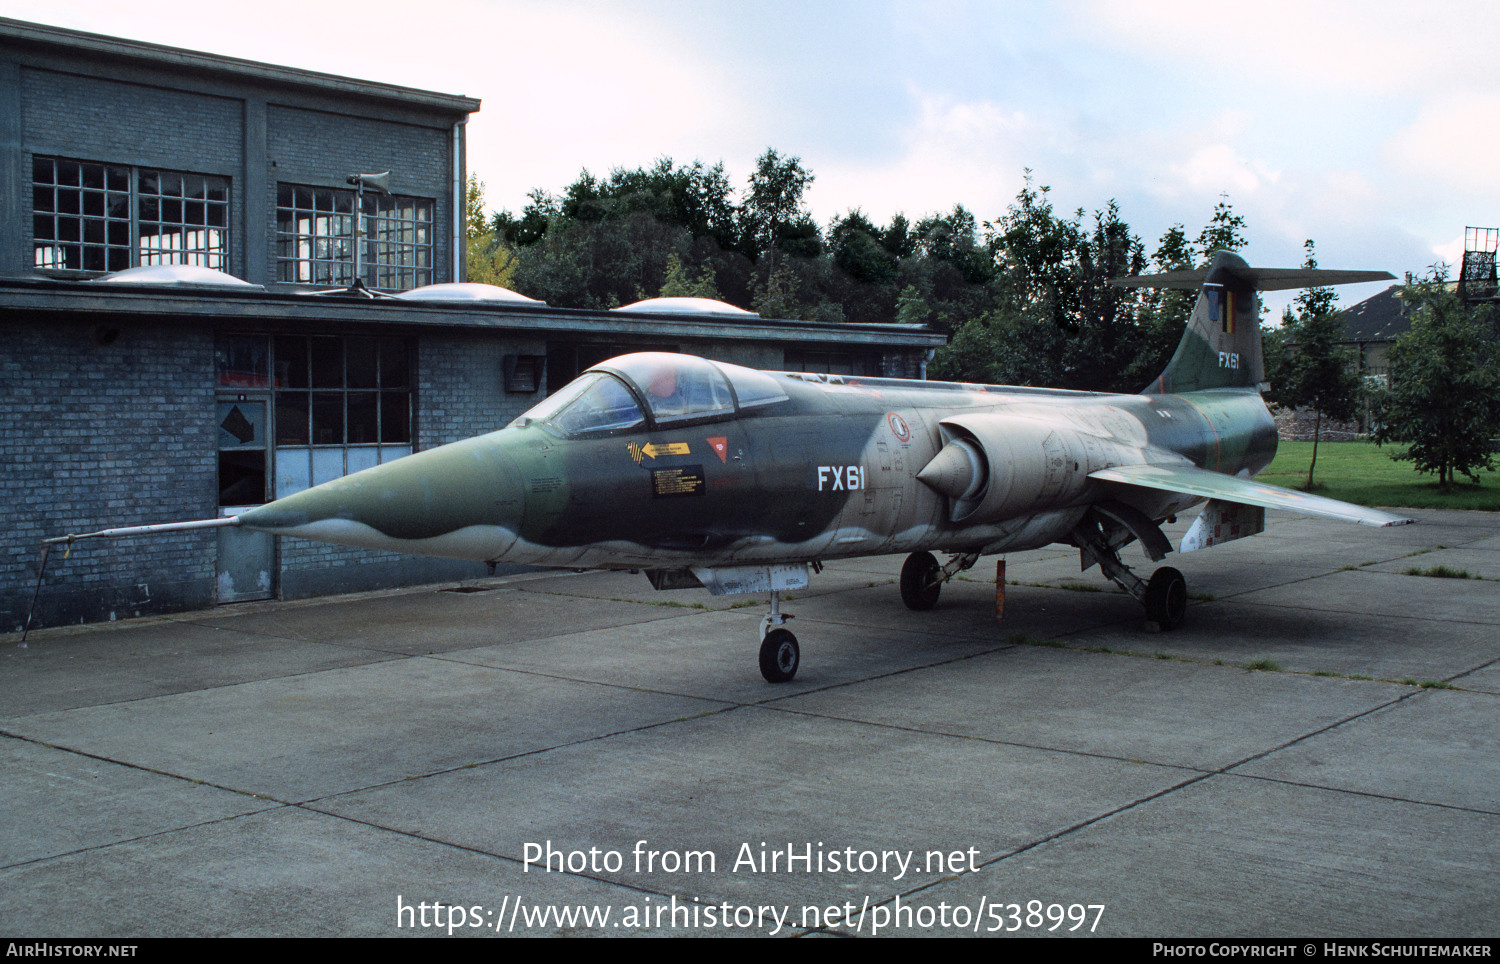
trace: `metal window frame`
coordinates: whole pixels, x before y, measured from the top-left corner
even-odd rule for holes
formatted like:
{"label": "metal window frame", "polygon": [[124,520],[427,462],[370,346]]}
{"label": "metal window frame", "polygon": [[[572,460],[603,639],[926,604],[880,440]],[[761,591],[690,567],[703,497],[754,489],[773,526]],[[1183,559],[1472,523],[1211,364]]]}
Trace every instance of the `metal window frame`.
{"label": "metal window frame", "polygon": [[[264,338],[267,364],[266,385],[253,387],[217,385],[218,372],[215,372],[218,393],[251,392],[265,396],[270,402],[268,413],[267,479],[272,497],[280,497],[279,452],[284,449],[305,450],[308,455],[308,477],[313,479],[312,466],[316,452],[340,451],[341,476],[351,473],[349,453],[353,449],[371,449],[376,451],[375,464],[387,462],[385,448],[404,445],[410,453],[416,451],[417,425],[416,344],[413,338],[397,335],[321,334],[224,331],[218,334],[218,339],[241,338]],[[319,443],[314,440],[312,397],[320,393],[339,394],[343,413],[342,440],[335,443]],[[370,393],[376,396],[376,442],[351,442],[349,438],[348,407],[350,394]],[[340,386],[312,386],[312,340],[327,337],[340,343]],[[374,388],[349,387],[348,342],[358,338],[368,338],[376,344],[376,375]],[[296,339],[303,342],[308,367],[304,374],[307,384],[304,388],[279,385],[277,339]],[[299,394],[307,399],[306,443],[279,442],[280,398]],[[382,402],[385,394],[400,394],[405,400],[406,441],[383,441],[385,413]],[[405,388],[391,388],[379,349],[379,342],[387,337],[402,342],[405,359]]]}
{"label": "metal window frame", "polygon": [[[51,191],[51,212],[38,211],[33,200],[32,213],[33,269],[72,277],[103,274],[147,264],[177,264],[198,265],[228,271],[231,254],[232,179],[222,175],[162,169],[49,155],[32,155],[31,184],[34,196],[38,189]],[[141,203],[143,196],[186,204],[194,202],[205,204],[204,224],[189,224],[184,217],[175,221],[158,217],[149,222],[155,226],[181,228],[175,235],[186,239],[196,228],[206,239],[217,234],[220,244],[174,248],[154,244],[148,253],[143,246]],[[189,197],[185,189],[177,195],[143,193],[140,182],[146,176],[189,178],[203,178],[205,191],[201,199]],[[87,187],[82,169],[78,186],[61,184],[58,171],[62,164],[78,164],[81,169],[98,168],[102,187]],[[56,253],[50,261],[38,261],[37,253],[45,249],[37,242],[36,219],[51,216],[50,250]],[[59,198],[64,191],[76,191],[79,197],[78,214],[64,214],[60,209]],[[98,216],[87,215],[84,200],[86,194],[101,195],[104,212]],[[110,216],[109,203],[111,196],[125,196],[128,208],[124,217]],[[109,242],[110,224],[127,224],[128,240],[123,244]],[[76,242],[61,239],[63,221],[77,222],[79,238]],[[124,191],[108,187],[111,171],[126,171],[127,183]],[[103,241],[87,241],[86,226],[92,221],[103,225]],[[67,267],[63,248],[70,246],[78,248],[79,267]],[[38,161],[51,164],[51,181],[38,181],[36,173]],[[212,208],[222,209],[222,226],[209,225],[207,213]],[[102,266],[87,267],[90,250],[102,252]],[[210,200],[209,190],[216,185],[222,187],[224,200]],[[123,263],[111,264],[111,252],[123,253]],[[164,238],[170,232],[158,231],[145,237]]]}
{"label": "metal window frame", "polygon": [[[348,286],[354,282],[352,237],[356,191],[343,188],[279,182],[277,186],[276,224],[277,280],[282,283]],[[366,220],[360,264],[365,285],[373,290],[392,291],[406,290],[432,283],[434,276],[436,200],[431,198],[367,193],[360,214]],[[298,191],[310,191],[310,207],[298,202]]]}

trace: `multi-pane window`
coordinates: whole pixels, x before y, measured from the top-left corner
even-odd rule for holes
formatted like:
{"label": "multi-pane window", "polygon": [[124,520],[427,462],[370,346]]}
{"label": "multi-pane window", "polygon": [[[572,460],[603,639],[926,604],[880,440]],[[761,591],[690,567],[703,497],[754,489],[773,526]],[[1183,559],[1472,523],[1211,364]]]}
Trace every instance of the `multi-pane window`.
{"label": "multi-pane window", "polygon": [[[354,282],[354,211],[357,195],[353,190],[279,184],[278,191],[277,223],[278,281],[345,286]],[[433,283],[433,200],[366,193],[363,200],[364,236],[360,255],[362,279],[367,287],[392,290],[405,290]]]}
{"label": "multi-pane window", "polygon": [[222,335],[218,341],[218,380],[221,392],[267,389],[272,401],[273,442],[271,490],[276,498],[412,453],[412,401],[411,350],[408,340],[398,337],[341,337],[286,335]]}
{"label": "multi-pane window", "polygon": [[38,269],[89,272],[117,271],[139,265],[184,264],[227,270],[229,252],[229,179],[217,176],[146,169],[129,166],[37,156],[33,158],[33,234],[34,266]]}

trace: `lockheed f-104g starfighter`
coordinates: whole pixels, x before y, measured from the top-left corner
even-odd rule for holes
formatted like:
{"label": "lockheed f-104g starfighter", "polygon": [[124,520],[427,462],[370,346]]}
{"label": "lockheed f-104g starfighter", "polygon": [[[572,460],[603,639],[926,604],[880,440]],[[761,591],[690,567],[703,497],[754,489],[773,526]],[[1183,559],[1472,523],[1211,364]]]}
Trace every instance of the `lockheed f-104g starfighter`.
{"label": "lockheed f-104g starfighter", "polygon": [[788,681],[797,671],[801,655],[778,593],[803,586],[826,559],[908,552],[899,583],[902,599],[911,609],[931,609],[943,583],[985,555],[1066,543],[1144,605],[1148,621],[1167,630],[1184,620],[1188,590],[1179,570],[1164,566],[1143,580],[1121,561],[1120,549],[1135,541],[1154,562],[1172,550],[1160,525],[1198,503],[1208,503],[1182,542],[1184,551],[1259,532],[1268,507],[1382,526],[1411,521],[1390,514],[1252,481],[1277,451],[1277,431],[1259,391],[1264,380],[1257,291],[1389,279],[1385,272],[1252,268],[1237,255],[1220,251],[1207,269],[1125,279],[1116,284],[1201,289],[1184,335],[1167,369],[1139,395],[758,371],[687,355],[651,352],[624,355],[594,367],[500,431],[425,451],[296,493],[224,520],[207,522],[347,545],[496,563],[644,570],[657,589],[704,585],[713,593],[767,592],[771,608],[760,627],[760,669],[769,682]]}

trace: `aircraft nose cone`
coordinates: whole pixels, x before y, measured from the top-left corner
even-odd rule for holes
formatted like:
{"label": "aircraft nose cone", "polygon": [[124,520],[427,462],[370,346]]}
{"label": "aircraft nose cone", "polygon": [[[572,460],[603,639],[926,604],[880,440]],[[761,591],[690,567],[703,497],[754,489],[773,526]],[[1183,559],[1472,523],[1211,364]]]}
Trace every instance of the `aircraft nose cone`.
{"label": "aircraft nose cone", "polygon": [[917,479],[939,493],[956,500],[970,499],[981,491],[986,480],[984,459],[967,440],[955,439],[946,444],[942,450],[917,474]]}
{"label": "aircraft nose cone", "polygon": [[499,432],[412,455],[323,484],[239,514],[240,526],[276,534],[300,536],[354,545],[436,554],[437,546],[427,544],[465,531],[504,530],[513,539],[523,517],[524,498],[515,465]]}

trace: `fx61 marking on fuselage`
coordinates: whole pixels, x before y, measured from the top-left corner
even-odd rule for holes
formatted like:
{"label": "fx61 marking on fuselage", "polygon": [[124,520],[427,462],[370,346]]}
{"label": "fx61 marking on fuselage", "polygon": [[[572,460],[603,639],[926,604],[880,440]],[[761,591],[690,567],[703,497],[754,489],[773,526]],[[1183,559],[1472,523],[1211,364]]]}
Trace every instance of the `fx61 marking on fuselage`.
{"label": "fx61 marking on fuselage", "polygon": [[865,473],[862,467],[857,465],[839,466],[817,466],[817,491],[854,491],[865,488]]}

